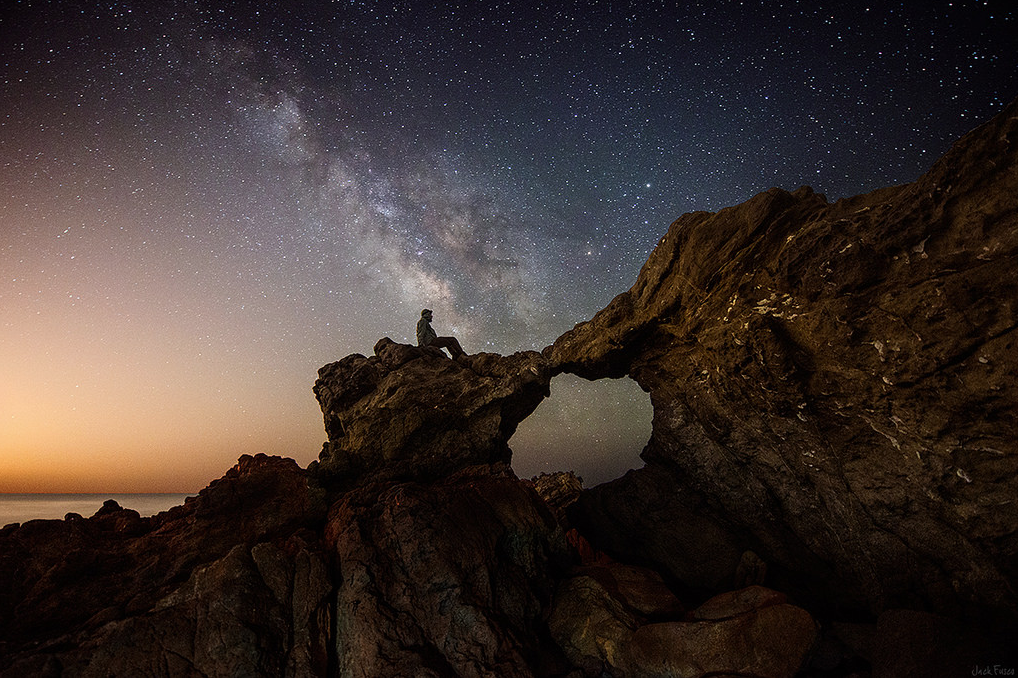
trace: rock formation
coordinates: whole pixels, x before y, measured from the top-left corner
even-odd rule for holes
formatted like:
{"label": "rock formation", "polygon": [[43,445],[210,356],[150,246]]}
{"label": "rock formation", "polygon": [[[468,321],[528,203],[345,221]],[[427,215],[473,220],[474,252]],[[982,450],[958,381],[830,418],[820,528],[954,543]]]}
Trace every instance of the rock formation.
{"label": "rock formation", "polygon": [[494,354],[476,354],[457,361],[448,359],[441,350],[398,344],[385,337],[375,345],[375,355],[368,357],[355,354],[321,368],[314,390],[323,411],[328,439],[315,470],[332,486],[351,486],[369,472],[371,477],[438,478],[471,464],[508,463],[512,456],[507,442],[518,426],[549,393],[550,374],[540,353],[526,352],[505,357]]}
{"label": "rock formation", "polygon": [[563,526],[568,524],[567,510],[579,499],[583,491],[583,482],[581,478],[571,471],[559,471],[551,473],[542,473],[532,479],[535,488],[552,510]]}
{"label": "rock formation", "polygon": [[592,378],[629,375],[649,393],[654,409],[652,438],[643,454],[646,467],[586,493],[574,515],[596,547],[654,564],[688,585],[709,591],[729,582],[744,550],[752,549],[768,563],[769,578],[816,602],[879,611],[895,607],[920,607],[954,615],[998,613],[1012,619],[1018,609],[1018,448],[1018,104],[1014,104],[960,141],[917,182],[831,203],[806,187],[790,193],[775,188],[719,213],[688,213],[670,226],[633,285],[593,318],[560,337],[546,353],[554,368]]}
{"label": "rock formation", "polygon": [[331,510],[325,538],[338,569],[335,643],[338,675],[368,678],[381,676],[530,676],[543,665],[557,661],[541,616],[549,605],[558,576],[569,561],[562,532],[543,501],[504,465],[469,467],[435,483],[395,482],[368,485],[347,493]]}
{"label": "rock formation", "polygon": [[[109,502],[94,516],[7,526],[0,530],[0,677],[25,676],[787,676],[854,675],[880,677],[999,664],[1008,648],[982,629],[1016,630],[1018,377],[1015,347],[1018,226],[1018,107],[1017,102],[961,141],[918,182],[831,204],[805,187],[793,193],[774,189],[722,212],[686,214],[670,227],[630,290],[541,353],[482,354],[453,361],[439,352],[380,340],[372,356],[352,355],[322,368],[315,386],[328,440],[308,470],[279,457],[249,456],[187,503],[149,519]],[[589,491],[567,472],[521,482],[510,470],[509,437],[549,392],[550,378],[567,371],[589,378],[631,376],[650,394],[655,416],[644,468]]]}
{"label": "rock formation", "polygon": [[319,534],[326,512],[325,493],[309,487],[303,470],[291,459],[244,456],[232,470],[186,503],[149,519],[109,502],[88,520],[73,515],[63,521],[40,520],[3,528],[0,539],[0,676],[262,675],[313,675],[327,665],[331,609],[331,578],[327,572]]}
{"label": "rock formation", "polygon": [[90,519],[32,521],[0,532],[0,606],[0,676],[64,675],[69,676],[323,676],[337,674],[351,676],[530,676],[541,665],[558,666],[562,661],[541,620],[569,557],[562,531],[544,501],[504,465],[471,466],[433,483],[391,481],[369,482],[324,502],[325,495],[291,459],[243,456],[236,467],[184,505],[148,519],[109,503]]}

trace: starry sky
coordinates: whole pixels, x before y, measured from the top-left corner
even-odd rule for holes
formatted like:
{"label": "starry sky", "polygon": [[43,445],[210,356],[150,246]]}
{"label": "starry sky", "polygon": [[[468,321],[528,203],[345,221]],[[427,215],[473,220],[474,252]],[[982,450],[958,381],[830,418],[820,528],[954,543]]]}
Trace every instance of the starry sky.
{"label": "starry sky", "polygon": [[[916,179],[957,139],[1018,95],[1018,21],[1006,2],[734,2],[382,2],[201,2],[7,2],[0,22],[0,492],[195,492],[227,470],[240,454],[264,452],[312,462],[326,437],[312,387],[319,367],[351,353],[369,354],[380,336],[411,343],[421,307],[431,307],[439,334],[456,334],[468,352],[539,350],[632,285],[642,263],[672,221],[687,211],[722,209],[769,188],[809,185],[832,200]],[[591,485],[633,467],[650,431],[650,399],[629,380],[590,383],[564,375],[552,383],[552,395],[511,440],[519,476],[572,467]]]}

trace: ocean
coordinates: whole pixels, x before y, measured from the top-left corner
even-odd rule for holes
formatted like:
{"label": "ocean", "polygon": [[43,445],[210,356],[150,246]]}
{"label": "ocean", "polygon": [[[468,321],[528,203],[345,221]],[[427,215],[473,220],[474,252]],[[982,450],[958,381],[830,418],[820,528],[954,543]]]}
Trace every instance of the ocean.
{"label": "ocean", "polygon": [[161,493],[157,494],[0,494],[0,527],[13,523],[22,523],[35,519],[63,519],[67,513],[77,513],[86,518],[95,514],[107,499],[115,499],[122,507],[136,510],[143,516],[150,516],[183,503],[185,498],[194,494]]}

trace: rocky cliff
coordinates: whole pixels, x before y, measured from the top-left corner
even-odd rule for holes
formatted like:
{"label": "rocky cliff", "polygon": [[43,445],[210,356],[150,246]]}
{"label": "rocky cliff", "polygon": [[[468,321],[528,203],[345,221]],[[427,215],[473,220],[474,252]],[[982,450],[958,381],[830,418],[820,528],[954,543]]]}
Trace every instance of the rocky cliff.
{"label": "rocky cliff", "polygon": [[646,467],[584,495],[577,518],[601,547],[655,564],[689,585],[714,589],[730,579],[745,549],[761,554],[775,577],[817,601],[872,610],[915,605],[953,614],[1014,614],[1018,607],[1018,447],[1018,106],[1014,105],[968,135],[917,182],[831,203],[806,187],[791,193],[775,188],[720,213],[689,213],[673,223],[643,268],[635,285],[592,319],[559,338],[547,353],[554,369],[591,377],[629,375],[648,391],[654,407],[653,434],[643,455]]}
{"label": "rocky cliff", "polygon": [[[322,367],[314,387],[329,440],[307,470],[288,459],[250,455],[186,504],[149,519],[109,502],[95,516],[8,526],[0,530],[0,676],[829,676],[968,675],[981,665],[1013,665],[1001,640],[1016,630],[1016,463],[1016,251],[1018,228],[1018,103],[964,138],[918,182],[831,204],[805,187],[793,193],[774,189],[722,212],[687,214],[670,227],[630,290],[541,353],[481,354],[454,361],[435,351],[379,340],[372,356],[354,355]],[[509,439],[563,371],[591,378],[631,376],[649,393],[655,413],[643,469],[587,491],[568,473],[523,482],[511,472]]]}

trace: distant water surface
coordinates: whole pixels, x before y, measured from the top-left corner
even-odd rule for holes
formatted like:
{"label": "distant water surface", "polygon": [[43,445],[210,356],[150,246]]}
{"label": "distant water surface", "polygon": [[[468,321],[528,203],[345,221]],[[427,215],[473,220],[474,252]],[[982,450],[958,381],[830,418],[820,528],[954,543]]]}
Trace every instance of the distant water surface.
{"label": "distant water surface", "polygon": [[155,494],[0,494],[0,527],[12,523],[22,523],[35,519],[63,519],[67,513],[76,513],[86,518],[90,517],[98,511],[106,500],[113,499],[122,507],[137,510],[141,516],[150,516],[184,503],[184,498],[194,495],[174,493],[159,493]]}

